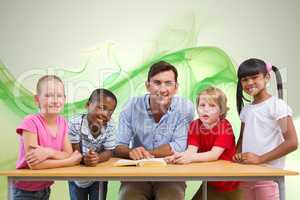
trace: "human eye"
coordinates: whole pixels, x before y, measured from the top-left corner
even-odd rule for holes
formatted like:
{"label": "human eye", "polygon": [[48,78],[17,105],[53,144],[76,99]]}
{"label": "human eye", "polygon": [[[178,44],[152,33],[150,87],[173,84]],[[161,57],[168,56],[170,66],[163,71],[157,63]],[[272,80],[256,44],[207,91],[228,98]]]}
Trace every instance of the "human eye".
{"label": "human eye", "polygon": [[104,112],[108,112],[109,111],[106,105],[100,105],[99,109]]}
{"label": "human eye", "polygon": [[255,75],[251,76],[251,79],[258,79],[259,77],[259,75]]}
{"label": "human eye", "polygon": [[244,77],[240,79],[242,83],[243,82],[247,82],[248,80],[248,78],[246,77]]}
{"label": "human eye", "polygon": [[115,110],[108,110],[109,115],[112,115],[114,111]]}
{"label": "human eye", "polygon": [[156,80],[152,81],[153,85],[158,86],[162,85],[161,84],[161,83],[162,82]]}
{"label": "human eye", "polygon": [[209,104],[209,107],[213,107],[212,108],[216,107],[216,104]]}
{"label": "human eye", "polygon": [[166,81],[165,84],[166,86],[170,87],[174,85],[176,83],[172,81]]}
{"label": "human eye", "polygon": [[205,104],[204,103],[200,103],[199,106],[201,108],[205,107]]}
{"label": "human eye", "polygon": [[103,108],[103,106],[102,105],[98,105],[97,104],[96,109],[102,110]]}

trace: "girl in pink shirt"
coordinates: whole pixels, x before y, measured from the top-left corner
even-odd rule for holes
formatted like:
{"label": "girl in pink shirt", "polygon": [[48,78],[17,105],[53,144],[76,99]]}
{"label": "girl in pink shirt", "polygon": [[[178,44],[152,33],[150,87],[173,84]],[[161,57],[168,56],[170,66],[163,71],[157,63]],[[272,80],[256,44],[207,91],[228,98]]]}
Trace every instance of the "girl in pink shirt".
{"label": "girl in pink shirt", "polygon": [[[59,77],[51,75],[46,75],[39,79],[37,86],[37,95],[35,96],[35,100],[39,107],[40,112],[36,114],[26,116],[20,125],[16,130],[20,137],[20,141],[19,154],[16,166],[17,169],[24,169],[28,168],[33,169],[42,169],[72,166],[80,163],[82,156],[78,151],[72,152],[72,148],[67,135],[68,126],[65,120],[59,113],[63,108],[65,101],[64,85],[62,81]],[[53,183],[53,181],[45,181],[41,182],[33,181],[18,181],[14,183],[13,194],[13,200],[45,199],[49,199],[50,193],[50,187]]]}

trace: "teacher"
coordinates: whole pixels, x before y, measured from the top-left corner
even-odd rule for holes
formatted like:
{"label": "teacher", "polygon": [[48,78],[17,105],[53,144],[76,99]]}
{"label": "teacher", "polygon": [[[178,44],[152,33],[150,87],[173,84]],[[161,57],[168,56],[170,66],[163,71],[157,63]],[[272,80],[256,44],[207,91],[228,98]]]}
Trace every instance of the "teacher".
{"label": "teacher", "polygon": [[[145,83],[146,88],[149,93],[142,96],[131,98],[121,112],[119,118],[119,127],[117,133],[115,154],[119,157],[136,160],[154,157],[163,157],[171,155],[174,152],[181,152],[186,149],[187,141],[187,131],[189,123],[193,120],[194,112],[192,103],[182,97],[174,96],[177,93],[178,87],[177,79],[178,75],[176,68],[172,65],[164,61],[161,61],[152,65],[148,73],[148,77]],[[146,200],[146,199],[183,200],[186,186],[185,182],[121,182],[119,197],[120,200],[129,200],[133,199]]]}

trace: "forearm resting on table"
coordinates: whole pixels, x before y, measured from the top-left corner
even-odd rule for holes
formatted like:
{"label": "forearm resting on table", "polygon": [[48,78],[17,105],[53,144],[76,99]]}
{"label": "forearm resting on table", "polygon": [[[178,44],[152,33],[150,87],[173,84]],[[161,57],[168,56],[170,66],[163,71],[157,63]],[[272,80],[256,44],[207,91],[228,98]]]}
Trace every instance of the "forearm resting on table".
{"label": "forearm resting on table", "polygon": [[149,151],[153,156],[157,158],[169,156],[173,154],[171,146],[168,144],[164,144],[160,146],[159,147]]}
{"label": "forearm resting on table", "polygon": [[224,148],[214,146],[210,151],[205,152],[201,153],[197,153],[196,157],[195,155],[195,161],[193,162],[201,162],[214,161],[218,160],[221,155],[224,151]]}
{"label": "forearm resting on table", "polygon": [[73,166],[74,164],[70,159],[66,158],[66,159],[55,160],[53,159],[49,159],[42,162],[33,166],[29,166],[31,170],[32,169],[34,170],[41,169],[46,169],[55,168],[64,167]]}
{"label": "forearm resting on table", "polygon": [[67,137],[65,137],[64,142],[63,151],[58,151],[50,147],[39,146],[38,142],[37,135],[33,133],[26,131],[24,131],[22,137],[23,135],[24,145],[24,149],[26,154],[26,158],[28,156],[32,158],[33,157],[43,160],[48,159],[52,159],[56,160],[68,158],[71,154],[72,153],[72,149]]}
{"label": "forearm resting on table", "polygon": [[56,160],[60,160],[70,157],[70,156],[72,152],[59,151],[52,149],[50,149],[50,156],[49,158]]}
{"label": "forearm resting on table", "polygon": [[128,160],[129,156],[129,153],[131,150],[128,146],[124,145],[117,145],[114,151],[114,156],[123,158],[127,158]]}
{"label": "forearm resting on table", "polygon": [[99,162],[104,162],[110,159],[112,155],[112,150],[106,150],[104,151],[100,153],[99,152],[98,158],[99,156]]}

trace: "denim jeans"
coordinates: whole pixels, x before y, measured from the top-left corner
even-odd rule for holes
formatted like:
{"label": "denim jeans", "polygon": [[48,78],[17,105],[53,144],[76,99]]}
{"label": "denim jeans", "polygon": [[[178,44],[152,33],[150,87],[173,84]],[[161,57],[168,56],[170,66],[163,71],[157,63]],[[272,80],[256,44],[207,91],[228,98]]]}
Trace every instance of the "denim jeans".
{"label": "denim jeans", "polygon": [[16,188],[17,187],[13,187],[13,200],[49,200],[50,194],[50,188],[46,188],[38,191],[28,191]]}
{"label": "denim jeans", "polygon": [[[74,182],[70,181],[69,180],[69,185],[70,199],[73,200],[99,200],[99,187],[99,182],[95,182],[90,186],[86,188],[82,188],[77,186]],[[107,190],[107,182],[101,182],[103,183],[102,194],[100,194],[101,195],[103,200],[106,200]]]}

